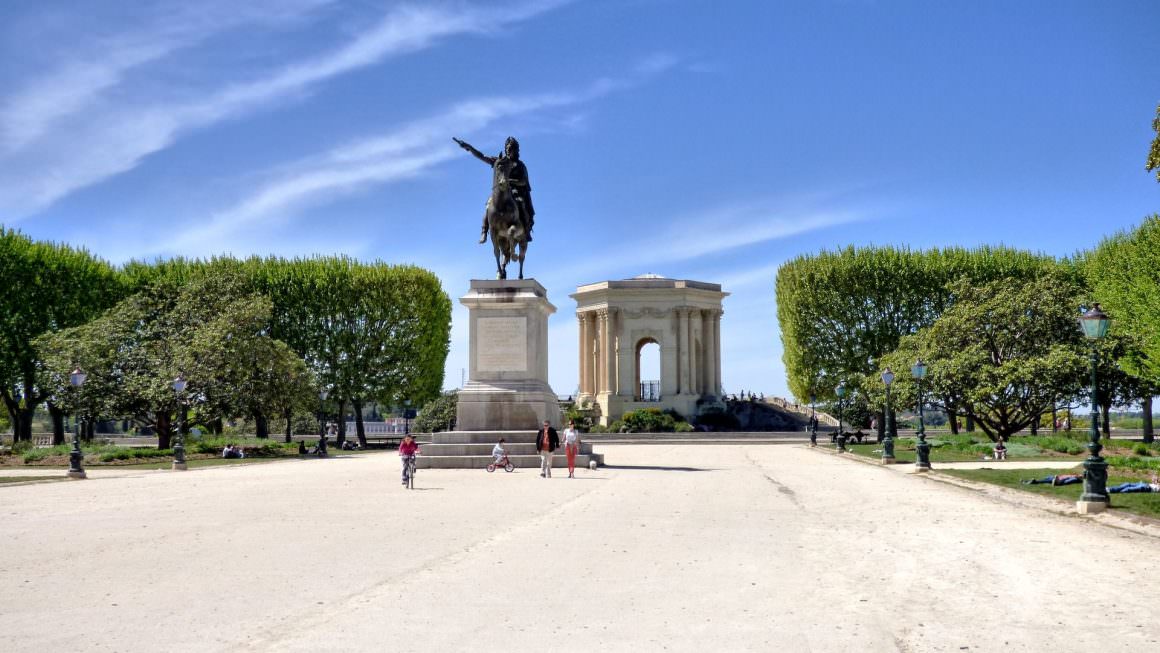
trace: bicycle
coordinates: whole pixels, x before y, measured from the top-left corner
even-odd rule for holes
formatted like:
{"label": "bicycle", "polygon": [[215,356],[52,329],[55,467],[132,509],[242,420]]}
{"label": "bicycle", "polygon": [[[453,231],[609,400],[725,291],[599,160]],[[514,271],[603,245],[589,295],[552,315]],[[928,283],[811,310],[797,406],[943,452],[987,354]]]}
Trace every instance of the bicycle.
{"label": "bicycle", "polygon": [[404,471],[406,484],[408,489],[414,489],[414,480],[416,472],[416,455],[411,455],[406,457]]}
{"label": "bicycle", "polygon": [[500,461],[493,461],[487,465],[486,469],[489,473],[493,472],[502,464],[503,469],[507,472],[513,472],[515,468],[506,454]]}

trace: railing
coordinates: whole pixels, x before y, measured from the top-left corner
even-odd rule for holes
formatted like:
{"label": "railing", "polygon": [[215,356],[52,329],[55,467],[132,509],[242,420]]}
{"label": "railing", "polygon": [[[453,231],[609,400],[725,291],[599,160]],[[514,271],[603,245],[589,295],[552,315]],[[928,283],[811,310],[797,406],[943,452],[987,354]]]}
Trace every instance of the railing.
{"label": "railing", "polygon": [[661,399],[661,386],[659,380],[649,380],[640,382],[640,401],[645,402],[659,402]]}
{"label": "railing", "polygon": [[[406,432],[407,428],[406,419],[400,417],[398,418],[388,418],[383,421],[363,421],[364,433],[368,435],[389,434],[402,434]],[[352,421],[346,421],[346,433],[349,435],[356,433],[356,422]]]}

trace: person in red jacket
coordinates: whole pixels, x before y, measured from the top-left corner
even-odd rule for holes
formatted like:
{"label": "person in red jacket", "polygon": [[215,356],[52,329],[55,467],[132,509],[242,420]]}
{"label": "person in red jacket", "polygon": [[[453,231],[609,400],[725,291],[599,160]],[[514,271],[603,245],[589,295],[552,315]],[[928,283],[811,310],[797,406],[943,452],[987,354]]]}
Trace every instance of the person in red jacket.
{"label": "person in red jacket", "polygon": [[402,484],[407,485],[407,462],[415,457],[420,451],[418,444],[410,434],[406,434],[399,446],[399,454],[402,464]]}
{"label": "person in red jacket", "polygon": [[554,451],[559,445],[559,439],[556,430],[552,428],[549,421],[545,420],[541,428],[537,434],[536,442],[537,450],[541,457],[541,477],[551,478],[552,462]]}

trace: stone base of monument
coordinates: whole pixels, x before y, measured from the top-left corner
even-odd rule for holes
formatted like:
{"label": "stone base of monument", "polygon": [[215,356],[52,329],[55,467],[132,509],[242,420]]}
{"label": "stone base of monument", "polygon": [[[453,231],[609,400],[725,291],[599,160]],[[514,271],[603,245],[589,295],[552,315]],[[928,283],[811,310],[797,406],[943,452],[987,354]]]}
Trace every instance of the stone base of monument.
{"label": "stone base of monument", "polygon": [[521,280],[471,280],[469,292],[459,300],[468,309],[469,353],[468,381],[458,394],[456,426],[459,431],[536,431],[544,420],[561,429],[558,399],[548,383],[548,317],[557,309],[548,301],[544,287],[533,279]]}
{"label": "stone base of monument", "polygon": [[467,431],[490,431],[537,430],[546,418],[554,427],[560,427],[559,400],[548,384],[537,380],[517,381],[469,381],[458,393],[456,429]]}
{"label": "stone base of monument", "polygon": [[[514,431],[454,431],[432,434],[430,443],[421,444],[421,454],[416,460],[417,467],[421,469],[441,468],[446,469],[483,469],[494,460],[491,454],[493,447],[501,438],[505,439],[505,445],[510,460],[517,469],[539,470],[540,458],[535,445],[536,432],[529,430]],[[582,443],[575,464],[577,468],[593,468],[592,464],[603,465],[604,456],[593,452],[590,444]],[[561,447],[555,451],[552,468],[567,468],[565,450]]]}
{"label": "stone base of monument", "polygon": [[1107,510],[1108,504],[1102,501],[1085,501],[1081,500],[1076,502],[1077,512],[1080,514],[1095,514]]}

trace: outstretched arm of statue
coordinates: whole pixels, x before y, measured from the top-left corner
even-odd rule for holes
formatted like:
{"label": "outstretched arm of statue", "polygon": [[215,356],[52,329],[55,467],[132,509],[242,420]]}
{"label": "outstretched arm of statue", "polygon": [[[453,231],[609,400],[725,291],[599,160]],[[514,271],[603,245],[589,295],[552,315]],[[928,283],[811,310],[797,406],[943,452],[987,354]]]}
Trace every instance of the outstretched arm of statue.
{"label": "outstretched arm of statue", "polygon": [[463,149],[470,153],[477,158],[491,166],[495,164],[495,158],[487,156],[469,144],[453,136],[452,140],[458,144]]}

